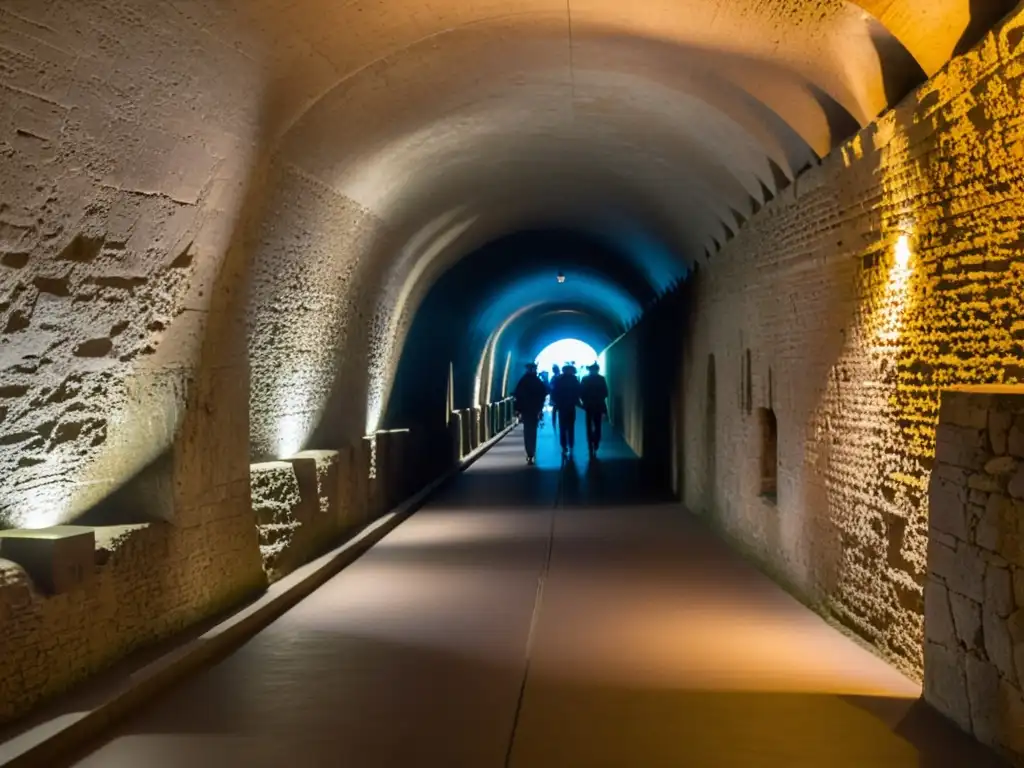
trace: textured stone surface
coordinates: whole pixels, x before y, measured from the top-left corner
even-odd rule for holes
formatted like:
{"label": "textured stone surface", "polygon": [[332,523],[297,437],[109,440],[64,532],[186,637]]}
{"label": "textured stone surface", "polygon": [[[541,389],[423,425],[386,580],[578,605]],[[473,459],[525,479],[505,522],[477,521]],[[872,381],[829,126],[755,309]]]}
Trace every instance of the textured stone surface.
{"label": "textured stone surface", "polygon": [[[539,216],[637,210],[686,254],[716,248],[806,167],[908,90],[923,71],[931,74],[993,17],[964,18],[954,0],[940,0],[908,21],[909,0],[862,8],[841,0],[746,2],[703,0],[667,17],[660,2],[594,2],[570,20],[570,8],[545,0],[408,2],[384,0],[369,9],[325,0],[151,2],[147,0],[0,0],[0,500],[0,525],[41,526],[74,518],[87,510],[118,520],[159,520],[112,553],[96,588],[75,603],[41,601],[16,584],[16,618],[0,639],[0,702],[31,702],[124,652],[226,605],[262,580],[250,495],[250,460],[289,457],[306,444],[358,453],[384,407],[405,327],[426,285],[474,243]],[[829,595],[881,645],[911,660],[923,571],[920,518],[850,477],[869,476],[921,495],[920,467],[891,466],[877,473],[851,463],[832,476],[849,493],[825,530],[836,532],[829,557],[845,562]],[[974,101],[949,84],[981,81],[991,59],[1013,54],[1008,38],[941,76],[922,111],[951,142],[965,131],[945,123],[980,119]],[[852,188],[875,173],[870,152],[834,186],[799,202],[802,214],[827,241],[843,216],[826,211],[831,198],[848,196],[859,234],[878,229],[877,191]],[[910,412],[911,449],[898,454],[900,465],[928,452],[928,405]],[[972,194],[994,174],[969,167],[944,173],[945,189]],[[993,87],[982,120],[1010,119],[1012,95]],[[779,548],[787,567],[800,572],[817,558],[787,544]],[[377,482],[353,468],[353,498],[361,505]],[[291,496],[282,487],[257,498],[282,514]],[[949,239],[974,216],[992,215],[955,207]],[[883,585],[852,598],[863,574],[881,572]],[[864,146],[857,142],[841,154],[851,165]],[[860,414],[877,409],[885,397],[869,397]],[[812,194],[821,170],[799,182]],[[778,226],[777,210],[761,216],[762,225]],[[876,138],[892,131],[892,120],[872,130]],[[922,156],[942,147],[928,135]],[[900,134],[889,154],[911,146]],[[856,438],[838,450],[863,450]],[[782,488],[800,487],[790,471]],[[964,154],[973,167],[977,144]]]}
{"label": "textured stone surface", "polygon": [[176,528],[165,523],[97,529],[95,581],[90,587],[50,597],[39,594],[21,568],[0,559],[0,617],[4,630],[0,635],[0,721],[23,713],[39,701],[62,691],[130,651],[163,639],[217,610],[223,610],[260,588],[264,582],[255,553],[255,529],[248,513],[247,487],[230,500],[237,514],[223,517],[215,524]]}
{"label": "textured stone surface", "polygon": [[[1024,160],[1018,151],[1021,18],[1013,18],[976,50],[956,60],[907,100],[790,187],[699,269],[695,278],[683,389],[685,406],[685,500],[692,509],[704,509],[794,585],[915,675],[922,671],[920,594],[926,575],[929,481],[935,454],[941,389],[961,384],[1024,382],[1024,352],[1017,319],[1024,313],[1024,278],[1019,241],[1024,211]],[[777,514],[767,514],[757,499],[758,455],[755,422],[740,404],[745,349],[753,349],[753,406],[774,408],[781,432],[793,437],[779,444],[779,476],[793,491],[779,494]],[[949,442],[962,446],[954,462],[961,468],[983,470],[989,443],[987,409],[950,404]],[[715,442],[707,438],[708,373],[713,354],[716,386]],[[968,488],[986,494],[1005,488],[1005,477],[981,473],[969,479]],[[713,488],[707,482],[708,446],[718,454]],[[906,267],[897,261],[899,253],[909,253]]]}
{"label": "textured stone surface", "polygon": [[926,641],[924,649],[925,668],[924,673],[924,681],[927,701],[951,719],[965,731],[971,732],[970,702],[968,691],[966,672],[966,659],[954,650]]}
{"label": "textured stone surface", "polygon": [[[997,482],[990,492],[969,487],[978,474],[949,472],[965,453],[948,439],[937,442],[933,480],[930,487],[929,580],[925,588],[925,698],[943,713],[972,732],[978,739],[1021,761],[1021,739],[1018,716],[1024,658],[1024,566],[1021,556],[1021,511],[1019,503],[1004,493],[1004,481]],[[940,418],[963,420],[965,415],[982,413],[990,425],[1011,425],[1024,410],[1024,388],[967,388],[960,391],[943,393]],[[1003,476],[1016,469],[1016,460],[1000,453],[1005,448],[994,438],[981,455],[987,477]],[[957,491],[969,497],[967,533],[951,534],[943,510],[948,498],[958,498]],[[968,725],[964,717],[964,703],[956,699],[961,674],[965,675],[970,714]],[[985,563],[982,596],[978,599],[978,562]],[[977,447],[974,435],[969,432],[959,433],[972,452]],[[953,434],[941,422],[938,431],[948,437]]]}
{"label": "textured stone surface", "polygon": [[148,6],[143,16],[128,2],[89,1],[29,5],[13,2],[0,3],[0,396],[4,435],[0,443],[0,525],[42,526],[67,520],[88,508],[160,456],[172,442],[188,400],[189,380],[211,299],[211,272],[217,270],[237,201],[227,177],[244,167],[242,148],[253,131],[250,118],[256,107],[227,96],[254,87],[253,73],[229,64],[240,55],[194,56],[208,38],[167,6]]}
{"label": "textured stone surface", "polygon": [[298,479],[291,463],[279,461],[255,464],[251,466],[250,482],[253,510],[260,537],[260,547],[264,568],[273,577],[278,575],[278,562],[289,548],[298,530],[304,522],[301,518],[302,500]]}

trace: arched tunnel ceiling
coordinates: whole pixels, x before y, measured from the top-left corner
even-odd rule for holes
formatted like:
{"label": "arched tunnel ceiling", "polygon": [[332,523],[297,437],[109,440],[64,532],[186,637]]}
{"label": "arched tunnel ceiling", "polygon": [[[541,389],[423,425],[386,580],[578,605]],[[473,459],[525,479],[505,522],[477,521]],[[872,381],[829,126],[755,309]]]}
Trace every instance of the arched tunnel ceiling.
{"label": "arched tunnel ceiling", "polygon": [[402,424],[424,409],[420,405],[424,380],[431,382],[432,399],[438,402],[449,362],[456,368],[456,407],[465,407],[499,394],[493,385],[500,384],[501,371],[510,353],[516,361],[536,353],[547,337],[579,334],[599,350],[616,338],[658,293],[641,267],[645,252],[622,249],[602,238],[558,230],[534,230],[505,237],[481,247],[444,273],[434,284],[416,314],[403,351],[387,420],[392,427]]}
{"label": "arched tunnel ceiling", "polygon": [[[272,75],[265,95],[266,137],[279,164],[331,190],[385,229],[398,247],[374,245],[367,257],[387,263],[384,294],[395,307],[384,324],[390,329],[374,356],[367,426],[378,423],[406,330],[430,284],[466,254],[499,236],[538,222],[609,232],[605,222],[652,237],[676,257],[664,280],[677,280],[698,257],[724,243],[783,186],[917,85],[978,27],[969,0],[939,2],[930,10],[911,0],[870,7],[845,0],[637,0],[540,0],[407,3],[394,0],[336,5],[310,0],[267,0],[247,6],[255,58],[266,62]],[[430,232],[419,250],[408,246]]]}
{"label": "arched tunnel ceiling", "polygon": [[[283,157],[380,217],[398,231],[412,230],[470,199],[475,212],[489,212],[482,240],[494,237],[540,208],[550,214],[568,206],[619,210],[627,198],[636,208],[672,213],[674,233],[663,233],[690,261],[726,238],[777,189],[931,74],[979,27],[978,16],[994,17],[1009,10],[1010,0],[991,0],[981,12],[971,0],[775,0],[771,2],[732,0],[646,0],[625,4],[615,0],[539,0],[420,3],[387,2],[335,4],[267,1],[248,9],[281,79],[270,96]],[[522,199],[532,199],[534,210],[522,211]]]}
{"label": "arched tunnel ceiling", "polygon": [[[351,403],[383,408],[406,332],[431,284],[468,253],[501,236],[538,223],[599,233],[640,258],[628,261],[647,289],[625,291],[641,304],[673,283],[706,248],[725,241],[768,197],[981,35],[1016,3],[1011,0],[416,0],[0,0],[5,50],[2,101],[11,129],[42,134],[44,150],[2,152],[6,214],[48,235],[16,279],[48,279],[53,257],[81,236],[107,247],[101,260],[76,267],[75,280],[106,279],[105,268],[158,285],[180,256],[192,271],[154,304],[140,289],[130,310],[147,363],[128,353],[101,363],[74,355],[77,345],[112,332],[103,312],[89,319],[41,301],[7,353],[13,362],[51,334],[58,346],[44,374],[19,373],[18,387],[55,388],[68,375],[90,378],[89,412],[110,421],[111,440],[22,467],[18,448],[4,451],[0,463],[19,493],[0,496],[0,510],[49,505],[71,516],[167,452],[187,413],[173,387],[144,398],[125,394],[127,382],[151,369],[191,370],[220,346],[206,335],[205,317],[236,311],[226,296],[243,283],[248,303],[248,353],[230,361],[247,372],[252,454],[281,456],[304,442],[334,447],[375,422]],[[56,416],[27,406],[17,427],[27,434]],[[32,488],[41,478],[55,489],[52,503]],[[320,423],[334,424],[323,440],[309,437]],[[481,282],[484,289],[505,279],[498,271]],[[145,208],[144,226],[127,213]]]}

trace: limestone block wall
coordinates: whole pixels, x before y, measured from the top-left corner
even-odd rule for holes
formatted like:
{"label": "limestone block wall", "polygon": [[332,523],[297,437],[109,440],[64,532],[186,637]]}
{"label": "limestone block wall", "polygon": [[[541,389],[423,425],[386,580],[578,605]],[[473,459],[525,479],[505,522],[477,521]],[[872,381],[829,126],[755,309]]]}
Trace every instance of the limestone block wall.
{"label": "limestone block wall", "polygon": [[[987,36],[975,50],[956,59],[898,107],[883,115],[769,203],[718,253],[703,261],[694,277],[683,374],[685,499],[690,508],[707,513],[733,538],[820,609],[846,624],[913,675],[921,675],[923,663],[923,589],[927,577],[928,485],[934,459],[940,390],[954,385],[1024,381],[1024,158],[1022,98],[1024,19],[1019,12]],[[763,452],[760,408],[773,412],[777,422],[777,492],[773,500],[760,493]]]}
{"label": "limestone block wall", "polygon": [[90,586],[51,596],[39,592],[21,566],[0,558],[0,722],[22,715],[39,702],[61,692],[133,650],[164,639],[212,613],[227,609],[264,587],[265,580],[256,560],[256,532],[250,516],[238,515],[204,525],[178,527],[163,523],[96,528],[96,576]]}
{"label": "limestone block wall", "polygon": [[[345,534],[390,510],[456,464],[477,445],[464,446],[461,428],[447,433],[450,446],[435,454],[429,452],[439,446],[425,444],[424,437],[410,430],[380,431],[363,439],[358,450],[330,451],[303,451],[285,460],[255,463],[250,466],[250,489],[263,566],[270,581],[275,581],[335,545]],[[511,421],[510,401],[506,398],[487,407],[497,415],[493,426],[503,430]]]}
{"label": "limestone block wall", "polygon": [[355,451],[304,451],[285,461],[256,463],[250,466],[250,487],[262,561],[269,580],[273,582],[335,545],[343,535],[367,521],[367,500],[359,497],[360,488],[350,481],[355,472],[367,473],[370,467],[354,464]]}
{"label": "limestone block wall", "polygon": [[925,588],[924,696],[927,701],[981,741],[1017,757],[1018,764],[1024,764],[1024,586],[1024,386],[1015,391],[993,392],[982,389],[943,393],[937,435],[936,459],[930,482],[928,578]]}

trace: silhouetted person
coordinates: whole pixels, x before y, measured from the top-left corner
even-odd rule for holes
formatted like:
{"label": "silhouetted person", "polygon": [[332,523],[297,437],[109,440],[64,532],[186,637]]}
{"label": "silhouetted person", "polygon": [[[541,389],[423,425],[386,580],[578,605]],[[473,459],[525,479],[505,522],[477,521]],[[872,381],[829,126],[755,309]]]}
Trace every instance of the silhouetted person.
{"label": "silhouetted person", "polygon": [[584,377],[580,385],[580,397],[586,416],[586,427],[589,451],[591,456],[596,455],[601,439],[602,423],[607,411],[607,404],[608,390],[606,380],[599,372],[600,366],[596,362],[588,367],[589,374]]}
{"label": "silhouetted person", "polygon": [[[553,394],[554,386],[561,374],[559,366],[557,364],[552,366],[552,373],[548,384],[549,394]],[[552,427],[557,433],[558,426],[557,411],[554,407],[554,401],[551,399],[552,407]]]}
{"label": "silhouetted person", "polygon": [[518,382],[514,392],[514,406],[524,427],[524,441],[528,464],[533,464],[535,460],[538,424],[547,394],[547,387],[538,375],[536,363],[530,363],[526,365],[527,371]]}
{"label": "silhouetted person", "polygon": [[574,446],[574,436],[576,416],[576,408],[580,403],[580,385],[574,366],[568,365],[562,368],[562,372],[553,388],[552,397],[554,408],[558,415],[560,442],[564,456],[572,453]]}

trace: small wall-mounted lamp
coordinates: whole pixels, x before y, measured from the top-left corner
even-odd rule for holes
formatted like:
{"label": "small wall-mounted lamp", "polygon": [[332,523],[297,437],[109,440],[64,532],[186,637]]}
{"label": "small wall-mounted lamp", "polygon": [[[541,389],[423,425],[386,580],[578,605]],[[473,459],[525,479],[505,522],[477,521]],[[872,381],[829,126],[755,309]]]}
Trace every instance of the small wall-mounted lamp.
{"label": "small wall-mounted lamp", "polygon": [[557,275],[557,282],[561,284],[565,282],[566,278],[563,272],[559,271]]}
{"label": "small wall-mounted lamp", "polygon": [[895,262],[898,269],[902,270],[906,270],[909,266],[911,255],[911,250],[908,236],[904,234],[899,236],[895,249]]}

